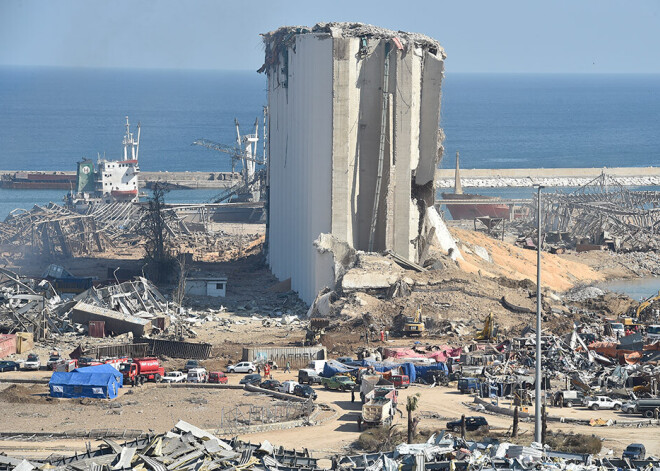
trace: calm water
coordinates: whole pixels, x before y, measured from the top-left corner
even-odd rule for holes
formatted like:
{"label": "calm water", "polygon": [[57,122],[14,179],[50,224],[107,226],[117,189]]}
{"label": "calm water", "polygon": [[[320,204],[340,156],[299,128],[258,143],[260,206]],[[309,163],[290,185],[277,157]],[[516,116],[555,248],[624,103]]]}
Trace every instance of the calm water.
{"label": "calm water", "polygon": [[646,299],[652,295],[657,294],[660,290],[660,278],[656,277],[643,278],[626,280],[614,280],[596,285],[601,288],[620,293],[625,294],[636,300]]}
{"label": "calm water", "polygon": [[[235,141],[234,117],[239,119],[243,133],[252,132],[255,117],[262,121],[262,107],[266,104],[265,77],[252,72],[54,69],[0,68],[0,169],[42,170],[74,170],[76,161],[101,154],[109,158],[119,158],[125,116],[142,125],[140,164],[143,171],[225,171],[230,169],[230,161],[225,155],[191,145],[195,139],[202,137],[229,144]],[[660,75],[483,75],[448,74],[444,82],[441,124],[447,137],[445,143],[447,157],[442,165],[452,168],[455,151],[460,149],[462,165],[467,168],[648,166],[660,163]],[[62,200],[63,191],[0,191],[0,218],[11,209]],[[216,193],[212,192],[170,192],[168,200],[174,202],[206,201]],[[503,196],[525,197],[525,190],[495,190]]]}

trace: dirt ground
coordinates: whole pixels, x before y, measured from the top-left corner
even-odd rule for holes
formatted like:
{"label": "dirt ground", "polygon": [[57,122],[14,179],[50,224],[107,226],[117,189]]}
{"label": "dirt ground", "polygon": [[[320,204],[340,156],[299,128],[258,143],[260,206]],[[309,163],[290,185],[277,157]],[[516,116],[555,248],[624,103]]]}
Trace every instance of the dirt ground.
{"label": "dirt ground", "polygon": [[[205,391],[168,388],[158,389],[150,387],[131,394],[126,394],[116,401],[102,401],[89,405],[82,405],[79,400],[63,400],[59,402],[37,404],[11,403],[7,404],[12,410],[7,420],[3,421],[2,430],[19,430],[23,432],[45,430],[62,431],[88,427],[92,424],[112,424],[112,428],[169,430],[180,418],[204,428],[213,427],[220,408],[229,401],[263,401],[263,396],[246,394],[242,391],[219,390]],[[254,442],[269,441],[275,445],[299,449],[306,446],[316,457],[328,457],[337,453],[356,453],[350,448],[359,435],[357,420],[361,406],[359,400],[352,404],[349,392],[329,391],[315,385],[318,395],[317,403],[325,403],[335,410],[334,417],[319,425],[261,433],[243,434],[240,438]],[[485,416],[492,428],[498,431],[507,431],[513,422],[510,417],[478,412],[471,409],[472,397],[458,393],[455,387],[436,387],[413,385],[408,389],[399,390],[399,403],[403,405],[408,395],[420,393],[419,405],[420,428],[443,430],[448,420],[460,418],[461,414]],[[634,442],[645,443],[647,454],[660,455],[660,433],[657,428],[617,427],[595,427],[549,422],[548,430],[598,435],[603,439],[603,453],[612,450],[617,457],[627,445]],[[35,456],[44,456],[57,450],[71,452],[85,446],[79,441],[27,443],[0,441],[0,451],[18,457],[29,451]],[[640,418],[613,411],[593,411],[582,408],[563,409],[550,407],[547,412],[552,416],[627,420]],[[520,441],[533,441],[533,422],[520,422]],[[273,376],[280,381],[295,378],[295,371],[287,374],[278,369]],[[393,425],[405,428],[407,418],[397,414]],[[236,384],[243,375],[230,375],[230,383]],[[207,404],[193,404],[190,399],[207,399]],[[120,416],[113,413],[116,409],[123,411]],[[507,407],[506,403],[500,401],[500,406]],[[114,404],[121,404],[121,408],[115,408]],[[0,392],[0,402],[5,396]]]}

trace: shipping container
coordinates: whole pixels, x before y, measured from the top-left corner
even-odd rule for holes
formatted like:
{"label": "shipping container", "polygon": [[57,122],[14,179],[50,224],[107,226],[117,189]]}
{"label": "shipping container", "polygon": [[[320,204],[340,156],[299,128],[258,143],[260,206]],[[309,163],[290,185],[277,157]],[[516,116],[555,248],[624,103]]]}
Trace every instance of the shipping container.
{"label": "shipping container", "polygon": [[88,333],[90,337],[99,338],[105,338],[105,321],[89,321],[88,328]]}
{"label": "shipping container", "polygon": [[33,333],[29,332],[17,332],[16,337],[16,353],[20,354],[25,353],[31,351],[34,347],[34,342]]}
{"label": "shipping container", "polygon": [[16,335],[10,334],[0,335],[0,358],[4,358],[8,356],[16,353]]}

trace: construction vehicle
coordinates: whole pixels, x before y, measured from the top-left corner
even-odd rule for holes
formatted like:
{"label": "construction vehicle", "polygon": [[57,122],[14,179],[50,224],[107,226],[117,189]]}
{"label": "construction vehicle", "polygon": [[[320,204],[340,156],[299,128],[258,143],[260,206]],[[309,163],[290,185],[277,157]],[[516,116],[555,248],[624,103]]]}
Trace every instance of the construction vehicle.
{"label": "construction vehicle", "polygon": [[310,321],[309,326],[307,329],[305,338],[303,346],[307,346],[318,345],[321,340],[321,336],[325,334],[325,330],[330,324],[329,319],[321,318],[311,318]]}
{"label": "construction vehicle", "polygon": [[165,374],[164,369],[160,364],[158,359],[154,357],[150,357],[146,358],[136,358],[129,362],[121,363],[119,370],[123,375],[123,384],[142,384],[146,381],[160,382],[162,378]]}
{"label": "construction vehicle", "polygon": [[[651,296],[642,302],[638,307],[636,311],[636,318],[640,321],[642,320],[640,316],[645,309],[649,307],[655,302],[660,300],[660,291],[656,294]],[[649,319],[653,318],[652,314],[645,316]]]}
{"label": "construction vehicle", "polygon": [[496,337],[497,333],[497,329],[495,328],[493,315],[491,311],[486,318],[484,322],[484,326],[483,330],[478,333],[475,338],[477,340],[484,340],[488,341],[492,340]]}
{"label": "construction vehicle", "polygon": [[391,425],[395,413],[397,409],[397,400],[398,394],[392,385],[391,387],[378,387],[369,392],[367,396],[367,402],[363,403],[361,414],[361,427],[372,427],[387,426]]}
{"label": "construction vehicle", "polygon": [[414,316],[410,317],[408,315],[405,319],[405,322],[403,330],[403,335],[410,336],[422,336],[426,334],[426,330],[421,313],[421,305],[415,312]]}

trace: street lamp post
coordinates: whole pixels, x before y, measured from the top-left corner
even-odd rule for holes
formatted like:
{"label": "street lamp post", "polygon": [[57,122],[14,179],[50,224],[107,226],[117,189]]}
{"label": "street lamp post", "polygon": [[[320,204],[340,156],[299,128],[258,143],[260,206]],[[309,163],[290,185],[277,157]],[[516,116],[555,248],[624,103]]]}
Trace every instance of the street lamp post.
{"label": "street lamp post", "polygon": [[541,189],[545,187],[538,184],[537,203],[537,220],[538,224],[537,255],[537,291],[536,334],[535,394],[535,442],[542,443],[542,431],[541,384],[542,380],[541,365],[541,247],[542,243],[541,220]]}

